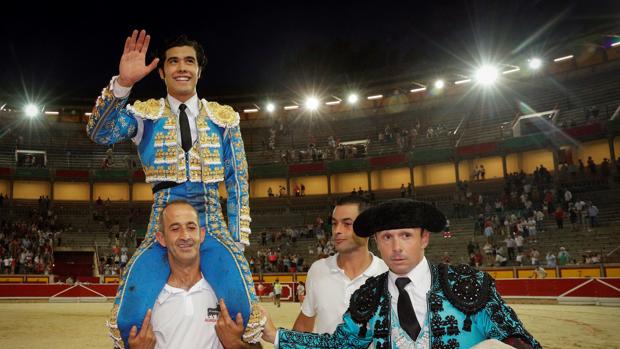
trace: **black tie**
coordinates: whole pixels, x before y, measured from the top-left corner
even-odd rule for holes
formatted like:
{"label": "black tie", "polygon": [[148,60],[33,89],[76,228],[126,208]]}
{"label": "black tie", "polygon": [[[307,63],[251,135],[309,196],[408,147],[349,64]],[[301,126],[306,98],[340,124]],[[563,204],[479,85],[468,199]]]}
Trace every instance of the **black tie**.
{"label": "black tie", "polygon": [[408,293],[404,287],[412,281],[406,277],[402,277],[396,279],[396,285],[399,292],[399,296],[397,306],[398,316],[400,325],[413,340],[417,340],[421,328],[416,316],[411,300]]}
{"label": "black tie", "polygon": [[189,151],[192,145],[191,132],[189,121],[188,117],[185,111],[187,107],[184,103],[179,106],[180,113],[179,114],[180,129],[181,133],[182,147],[185,152]]}

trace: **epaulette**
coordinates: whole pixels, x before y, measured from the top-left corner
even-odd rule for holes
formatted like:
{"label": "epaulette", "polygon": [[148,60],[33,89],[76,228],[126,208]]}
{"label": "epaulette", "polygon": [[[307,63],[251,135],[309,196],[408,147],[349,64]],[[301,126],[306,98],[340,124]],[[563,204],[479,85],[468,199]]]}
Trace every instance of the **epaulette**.
{"label": "epaulette", "polygon": [[165,108],[165,101],[162,97],[161,99],[150,99],[143,102],[138,100],[131,105],[127,105],[127,109],[135,115],[143,119],[148,119],[155,120],[159,119],[163,116]]}
{"label": "epaulette", "polygon": [[352,294],[348,311],[355,322],[359,324],[366,324],[372,317],[378,308],[380,300],[386,284],[388,274],[387,272],[377,276],[371,277],[357,290]]}
{"label": "epaulette", "polygon": [[221,105],[216,102],[208,102],[204,99],[202,99],[203,106],[207,109],[209,118],[217,125],[224,128],[228,128],[238,126],[240,118],[238,113],[234,111],[232,107],[228,105]]}
{"label": "epaulette", "polygon": [[445,264],[439,264],[439,281],[444,294],[450,303],[459,310],[467,315],[463,328],[466,332],[471,330],[471,320],[470,316],[476,313],[485,307],[491,297],[493,284],[493,279],[486,273],[481,272],[469,266],[464,264],[453,266]]}

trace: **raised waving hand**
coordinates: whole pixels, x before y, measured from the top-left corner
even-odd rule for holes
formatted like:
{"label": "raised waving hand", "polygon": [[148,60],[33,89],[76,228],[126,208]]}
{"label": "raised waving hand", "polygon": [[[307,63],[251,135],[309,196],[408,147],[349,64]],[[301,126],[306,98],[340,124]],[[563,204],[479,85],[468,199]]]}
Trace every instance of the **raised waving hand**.
{"label": "raised waving hand", "polygon": [[145,30],[140,31],[134,30],[131,36],[126,39],[123,54],[120,61],[119,68],[119,75],[118,82],[121,86],[130,87],[142,79],[157,67],[160,58],[155,58],[150,64],[146,65],[146,54],[150,41],[150,35],[147,35]]}

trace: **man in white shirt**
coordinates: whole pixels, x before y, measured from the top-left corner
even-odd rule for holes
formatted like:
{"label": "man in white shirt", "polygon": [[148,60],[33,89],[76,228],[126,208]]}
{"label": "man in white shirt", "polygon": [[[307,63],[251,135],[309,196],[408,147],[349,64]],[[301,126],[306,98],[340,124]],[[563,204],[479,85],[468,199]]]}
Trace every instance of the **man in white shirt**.
{"label": "man in white shirt", "polygon": [[220,307],[214,291],[200,271],[200,243],[205,239],[205,230],[199,226],[198,214],[191,204],[183,201],[172,201],[165,206],[160,217],[160,231],[156,233],[157,242],[166,248],[170,272],[167,282],[157,298],[152,310],[148,310],[140,329],[136,326],[131,327],[128,341],[130,349],[203,348],[258,348],[261,344],[253,345],[242,342],[243,322],[239,313],[234,324],[225,324],[220,321]]}
{"label": "man in white shirt", "polygon": [[368,202],[360,196],[348,196],[339,199],[332,213],[332,238],[337,254],[314,262],[308,271],[306,283],[306,296],[302,304],[301,310],[293,327],[297,331],[320,333],[332,333],[340,323],[343,315],[348,308],[351,295],[370,277],[378,275],[387,271],[387,267],[383,261],[371,253],[368,248],[368,238],[363,238],[356,235],[353,230],[353,222],[361,212],[369,206]]}
{"label": "man in white shirt", "polygon": [[375,348],[471,348],[489,339],[495,339],[520,349],[540,348],[540,344],[526,331],[514,312],[501,299],[490,276],[466,266],[435,265],[428,262],[424,255],[431,232],[440,232],[445,225],[445,216],[431,205],[407,199],[395,199],[383,203],[360,214],[354,225],[355,233],[363,237],[375,235],[378,249],[389,267],[389,272],[371,278],[352,296],[349,308],[343,317],[342,322],[332,334],[315,334],[276,329],[272,322],[268,320],[262,339],[276,344],[276,349],[333,348],[366,348],[373,344]]}

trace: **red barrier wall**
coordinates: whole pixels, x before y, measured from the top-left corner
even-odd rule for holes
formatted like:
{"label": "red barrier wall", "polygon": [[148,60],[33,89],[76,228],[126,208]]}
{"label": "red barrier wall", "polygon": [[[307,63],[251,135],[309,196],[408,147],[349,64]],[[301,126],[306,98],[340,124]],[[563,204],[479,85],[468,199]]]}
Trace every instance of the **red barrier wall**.
{"label": "red barrier wall", "polygon": [[[546,298],[569,297],[604,298],[620,298],[620,278],[594,278],[590,279],[577,278],[573,279],[508,279],[496,280],[496,286],[501,295],[505,297],[542,297]],[[56,284],[0,284],[0,298],[38,298],[61,297],[115,297],[118,284],[78,284],[74,285]],[[283,283],[282,300],[292,300],[298,284],[291,282]],[[272,283],[262,283],[265,287],[261,296],[268,296],[272,289]]]}

